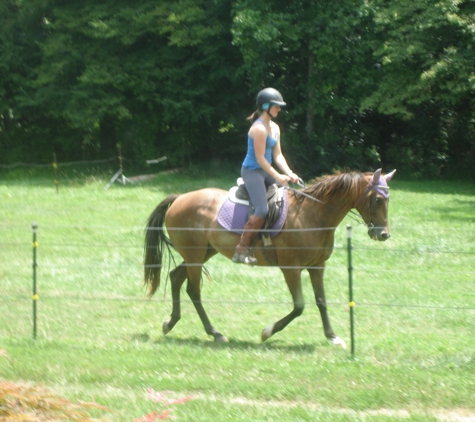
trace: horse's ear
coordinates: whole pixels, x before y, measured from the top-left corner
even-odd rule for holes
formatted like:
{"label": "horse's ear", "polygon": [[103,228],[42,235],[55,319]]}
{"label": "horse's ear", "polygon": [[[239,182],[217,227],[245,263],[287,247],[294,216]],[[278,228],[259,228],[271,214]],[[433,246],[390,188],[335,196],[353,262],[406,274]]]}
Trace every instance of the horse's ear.
{"label": "horse's ear", "polygon": [[391,172],[383,176],[387,183],[388,182],[392,179],[392,178],[394,175],[396,171],[396,169]]}
{"label": "horse's ear", "polygon": [[374,172],[371,183],[372,185],[376,185],[380,183],[379,182],[381,175],[382,169],[379,169]]}

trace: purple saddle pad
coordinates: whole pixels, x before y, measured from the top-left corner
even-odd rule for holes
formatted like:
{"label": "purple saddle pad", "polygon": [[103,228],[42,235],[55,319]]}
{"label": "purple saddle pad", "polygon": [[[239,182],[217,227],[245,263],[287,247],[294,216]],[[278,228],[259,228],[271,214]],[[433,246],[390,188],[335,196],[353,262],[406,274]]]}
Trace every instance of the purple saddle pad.
{"label": "purple saddle pad", "polygon": [[[238,234],[242,234],[244,226],[248,219],[248,206],[243,204],[233,202],[228,198],[223,204],[218,212],[217,221],[222,227],[230,231]],[[288,208],[287,189],[283,189],[283,203],[277,220],[269,229],[270,238],[276,236],[281,230],[286,219]]]}

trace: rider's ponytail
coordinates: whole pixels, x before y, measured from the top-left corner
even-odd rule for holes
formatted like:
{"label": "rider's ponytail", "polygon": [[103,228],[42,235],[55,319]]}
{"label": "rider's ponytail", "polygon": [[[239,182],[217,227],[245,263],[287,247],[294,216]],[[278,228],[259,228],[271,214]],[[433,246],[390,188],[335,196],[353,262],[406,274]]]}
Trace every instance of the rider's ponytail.
{"label": "rider's ponytail", "polygon": [[253,123],[259,118],[262,111],[259,109],[257,110],[255,110],[246,120],[252,121],[250,122]]}

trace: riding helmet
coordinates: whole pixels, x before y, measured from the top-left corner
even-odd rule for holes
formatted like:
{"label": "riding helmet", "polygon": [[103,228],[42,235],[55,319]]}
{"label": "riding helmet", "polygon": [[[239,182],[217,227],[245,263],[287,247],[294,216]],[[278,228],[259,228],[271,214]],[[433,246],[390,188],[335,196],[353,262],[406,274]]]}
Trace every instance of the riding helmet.
{"label": "riding helmet", "polygon": [[268,103],[272,105],[286,106],[286,104],[283,100],[281,93],[273,88],[269,87],[260,91],[257,96],[256,103],[257,107],[261,107],[265,104]]}

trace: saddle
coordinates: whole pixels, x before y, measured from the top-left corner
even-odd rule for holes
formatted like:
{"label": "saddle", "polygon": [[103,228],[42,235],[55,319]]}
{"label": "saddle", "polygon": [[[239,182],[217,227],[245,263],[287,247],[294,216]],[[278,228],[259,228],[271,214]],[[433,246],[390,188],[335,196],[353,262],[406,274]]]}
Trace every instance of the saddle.
{"label": "saddle", "polygon": [[[284,187],[279,188],[276,184],[272,184],[267,189],[266,195],[268,203],[268,214],[265,222],[259,234],[262,238],[265,245],[270,245],[271,243],[269,230],[277,221],[281,215],[281,211],[284,205]],[[237,178],[237,185],[230,189],[228,196],[229,200],[236,203],[248,206],[247,220],[253,214],[255,210],[246,187],[242,178]]]}

